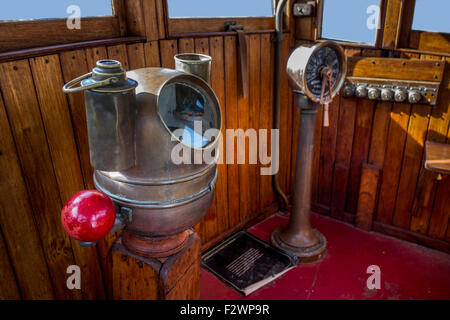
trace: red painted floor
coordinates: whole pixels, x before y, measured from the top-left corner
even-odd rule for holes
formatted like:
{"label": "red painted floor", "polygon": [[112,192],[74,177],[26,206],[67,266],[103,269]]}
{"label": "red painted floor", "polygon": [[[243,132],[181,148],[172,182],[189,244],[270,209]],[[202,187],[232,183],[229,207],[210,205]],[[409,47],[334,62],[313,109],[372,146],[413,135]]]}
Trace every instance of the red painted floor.
{"label": "red painted floor", "polygon": [[[246,299],[255,300],[299,300],[330,299],[334,300],[345,299],[450,299],[450,255],[400,240],[375,233],[362,231],[342,222],[313,213],[312,218],[312,226],[317,228],[326,236],[328,243],[328,252],[325,258],[316,263],[300,265],[266,286],[246,297],[236,292],[205,270],[202,271],[202,293],[201,298],[207,300],[242,300]],[[267,241],[272,230],[276,227],[287,223],[287,217],[277,214],[249,229],[251,233]],[[378,265],[381,270],[381,290],[368,290],[366,284],[367,279],[370,275],[365,272],[370,265]]]}

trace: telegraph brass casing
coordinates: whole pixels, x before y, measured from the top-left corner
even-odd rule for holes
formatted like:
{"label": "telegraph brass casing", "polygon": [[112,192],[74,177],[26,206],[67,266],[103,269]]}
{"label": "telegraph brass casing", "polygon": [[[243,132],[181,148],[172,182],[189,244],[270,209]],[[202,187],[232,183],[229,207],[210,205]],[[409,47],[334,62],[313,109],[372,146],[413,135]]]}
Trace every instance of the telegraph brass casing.
{"label": "telegraph brass casing", "polygon": [[335,50],[338,56],[339,64],[342,68],[336,82],[333,85],[331,92],[331,97],[334,97],[338,92],[344,83],[346,71],[346,60],[344,51],[341,46],[333,42],[327,41],[315,44],[306,44],[299,47],[292,53],[288,60],[286,69],[287,71],[289,82],[293,90],[301,92],[314,102],[320,102],[320,98],[313,94],[308,88],[306,76],[306,69],[310,62],[312,55],[318,50],[324,47],[329,47]]}

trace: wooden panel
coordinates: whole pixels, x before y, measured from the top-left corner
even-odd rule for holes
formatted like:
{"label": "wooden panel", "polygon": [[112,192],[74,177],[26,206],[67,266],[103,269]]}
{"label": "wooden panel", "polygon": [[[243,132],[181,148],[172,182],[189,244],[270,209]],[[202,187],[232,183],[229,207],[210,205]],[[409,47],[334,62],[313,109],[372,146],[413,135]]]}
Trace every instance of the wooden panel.
{"label": "wooden panel", "polygon": [[148,67],[160,67],[161,65],[159,49],[159,42],[157,41],[151,41],[144,44],[145,60],[145,66]]}
{"label": "wooden panel", "polygon": [[25,299],[54,299],[54,294],[38,232],[34,222],[33,213],[22,174],[16,149],[10,127],[2,100],[0,95],[0,134],[2,141],[0,152],[0,170],[2,178],[0,182],[0,193],[1,197],[0,204],[0,225],[14,270],[7,271],[7,260],[6,249],[2,249],[0,260],[2,265],[0,278],[6,277],[8,279],[1,279],[1,290],[0,296],[14,298],[18,293],[14,288],[16,279],[21,292],[21,296]]}
{"label": "wooden panel", "polygon": [[142,43],[139,43],[135,44],[127,45],[127,52],[129,64],[129,70],[133,70],[143,68],[146,66],[144,49],[144,45]]}
{"label": "wooden panel", "polygon": [[429,112],[431,111],[431,107],[423,105],[413,105],[410,120],[408,127],[408,132],[402,165],[402,169],[397,197],[397,202],[393,221],[394,225],[404,228],[410,228],[411,213],[417,180],[418,175],[422,161],[422,155],[425,137],[429,121]]}
{"label": "wooden panel", "polygon": [[174,56],[178,53],[177,42],[176,40],[164,40],[160,41],[160,50],[161,66],[165,68],[170,68],[174,69],[175,67]]}
{"label": "wooden panel", "polygon": [[411,31],[411,39],[410,37],[409,47],[415,49],[422,51],[426,51],[440,53],[448,54],[450,51],[450,34],[433,32],[417,31]]}
{"label": "wooden panel", "polygon": [[130,70],[130,65],[129,65],[127,53],[127,49],[126,45],[121,44],[123,45],[111,46],[107,47],[107,52],[109,60],[110,59],[116,60],[121,62],[122,66],[126,71]]}
{"label": "wooden panel", "polygon": [[341,97],[340,104],[337,139],[336,146],[335,167],[333,181],[333,186],[331,208],[331,216],[339,218],[343,218],[344,214],[350,164],[356,115],[357,100],[354,98],[346,99]]}
{"label": "wooden panel", "polygon": [[356,221],[355,223],[357,227],[367,231],[371,230],[374,214],[376,209],[377,193],[380,175],[380,168],[369,164],[363,164],[361,175],[361,179],[359,196],[358,203],[358,208],[356,216]]}
{"label": "wooden panel", "polygon": [[388,139],[384,164],[384,168],[382,175],[382,181],[380,191],[379,204],[377,214],[377,221],[390,224],[392,223],[395,206],[400,175],[404,148],[407,134],[407,130],[411,108],[411,104],[399,103],[395,103],[390,116],[390,122],[388,135]]}
{"label": "wooden panel", "polygon": [[167,29],[166,31],[167,22],[166,18],[168,14],[166,4],[166,0],[155,0],[157,17],[158,29],[159,39],[163,39],[167,37]]}
{"label": "wooden panel", "polygon": [[319,203],[328,207],[331,205],[332,182],[333,178],[333,170],[335,158],[335,153],[339,112],[339,97],[338,95],[329,106],[329,127],[322,127],[322,138],[320,154],[320,161],[319,184],[318,199]]}
{"label": "wooden panel", "polygon": [[57,183],[44,129],[39,108],[29,65],[27,60],[11,62],[1,64],[0,80],[4,96],[4,100],[13,132],[30,198],[36,222],[41,235],[41,239],[48,266],[50,270],[57,299],[78,299],[82,297],[79,290],[68,290],[65,281],[67,267],[75,264],[70,240],[61,227],[60,219],[61,201]]}
{"label": "wooden panel", "polygon": [[159,38],[158,24],[156,8],[156,1],[154,0],[142,0],[142,2],[145,24],[145,33],[148,41],[151,40],[158,40]]}
{"label": "wooden panel", "polygon": [[[248,41],[248,67],[249,73],[248,77],[249,81],[249,125],[258,135],[260,111],[261,112],[260,106],[261,74],[261,67],[260,63],[261,57],[261,36],[258,34],[248,36],[249,43]],[[256,158],[257,164],[250,164],[249,169],[249,178],[251,182],[251,187],[250,198],[246,200],[250,202],[250,218],[255,216],[259,213],[260,181],[260,172],[258,162],[258,157]],[[256,155],[258,151],[258,146],[249,147],[250,152],[253,148]]]}
{"label": "wooden panel", "polygon": [[[271,34],[263,34],[261,37],[261,59],[260,63],[261,77],[261,86],[260,95],[261,109],[259,115],[260,129],[268,129],[267,140],[267,154],[272,154],[271,145],[271,128],[273,128],[273,90],[274,72],[273,68],[267,66],[272,66],[274,62],[274,46],[271,42]],[[260,199],[259,212],[270,205],[276,200],[272,185],[273,175],[262,175],[260,178]]]}
{"label": "wooden panel", "polygon": [[[216,185],[215,198],[216,196],[216,223],[217,225],[215,234],[211,238],[215,237],[228,229],[228,206],[227,183],[227,170],[225,162],[226,156],[225,144],[226,140],[225,133],[226,128],[225,127],[226,111],[225,107],[226,103],[225,90],[224,63],[224,45],[222,37],[214,37],[209,39],[209,51],[212,58],[211,77],[211,85],[219,101],[222,113],[222,124],[221,139],[219,148],[220,154],[220,160],[217,166],[218,172],[218,179]],[[187,50],[190,48],[184,48]]]}
{"label": "wooden panel", "polygon": [[[39,103],[51,154],[54,169],[62,202],[63,204],[74,194],[84,189],[84,184],[78,157],[78,153],[75,142],[69,110],[66,97],[61,89],[64,83],[62,78],[60,66],[60,61],[58,55],[52,55],[31,59],[30,62],[37,93]],[[95,247],[87,248],[83,248],[78,245],[76,241],[72,241],[72,246],[77,263],[80,267],[83,275],[82,282],[82,291],[86,299],[100,299],[105,297],[105,292],[103,286],[97,251]]]}
{"label": "wooden panel", "polygon": [[394,49],[397,44],[397,35],[401,21],[401,16],[402,4],[403,0],[387,0],[386,9],[386,14],[384,27],[383,34],[382,47],[386,49]]}
{"label": "wooden panel", "polygon": [[[224,36],[225,78],[226,106],[226,129],[236,129],[239,127],[238,118],[238,89],[237,50],[236,46],[237,38],[234,36]],[[240,222],[240,192],[239,171],[239,167],[237,163],[237,153],[236,142],[233,149],[228,149],[230,143],[228,143],[226,152],[227,156],[227,173],[228,195],[228,202],[229,224],[230,227],[235,226]],[[235,155],[232,159],[231,155]]]}
{"label": "wooden panel", "polygon": [[438,82],[442,80],[444,67],[442,63],[437,63],[433,61],[418,60],[414,60],[394,58],[364,57],[348,57],[348,72],[347,76],[362,77],[380,78],[404,80],[425,81],[433,81]]}
{"label": "wooden panel", "polygon": [[0,284],[1,282],[0,291],[0,300],[17,300],[21,299],[21,297],[14,273],[14,271],[11,265],[7,250],[6,249],[3,237],[0,231]]}
{"label": "wooden panel", "polygon": [[0,22],[0,52],[12,51],[21,49],[37,47],[81,41],[119,37],[120,35],[119,22],[117,17],[97,17],[93,18],[81,18],[81,28],[71,30],[67,28],[66,19],[35,20],[31,21],[4,22]]}
{"label": "wooden panel", "polygon": [[450,211],[450,207],[448,204],[448,197],[450,194],[450,179],[447,175],[443,180],[439,182],[437,189],[436,195],[436,199],[430,219],[428,233],[430,237],[441,239],[445,239],[446,233],[449,223]]}
{"label": "wooden panel", "polygon": [[350,165],[350,171],[348,183],[348,190],[346,207],[346,211],[353,214],[356,214],[357,206],[357,202],[359,195],[359,189],[362,163],[367,162],[372,128],[372,123],[375,104],[371,100],[359,99],[357,103],[356,119],[355,123],[354,140],[352,149],[352,153]]}
{"label": "wooden panel", "polygon": [[[73,123],[80,161],[81,166],[84,178],[85,186],[90,189],[94,189],[93,178],[92,180],[94,170],[90,164],[89,145],[87,132],[86,117],[84,98],[84,93],[81,92],[67,95],[69,101],[70,111]],[[86,55],[84,50],[77,50],[75,51],[69,51],[60,54],[60,58],[63,78],[66,83],[88,72],[89,72],[86,60]]]}
{"label": "wooden panel", "polygon": [[142,4],[143,0],[128,0],[124,1],[127,19],[127,30],[130,35],[146,35],[146,27],[144,17],[143,6]]}
{"label": "wooden panel", "polygon": [[[249,200],[251,199],[251,193],[250,170],[246,155],[250,154],[249,153],[249,142],[246,138],[245,153],[240,160],[238,156],[239,166],[239,196],[240,206],[239,204],[240,212],[240,221],[244,221],[251,216],[251,204]],[[250,121],[250,111],[249,98],[244,96],[244,94],[240,90],[238,97],[238,128],[243,130],[244,132],[251,128]],[[238,83],[241,90],[242,88],[241,81],[243,80],[239,77]],[[247,49],[249,45],[249,36],[246,36],[245,39],[247,43]],[[248,55],[250,50],[247,50]],[[249,59],[247,56],[247,62]]]}
{"label": "wooden panel", "polygon": [[368,159],[368,163],[372,164],[378,167],[383,167],[384,160],[387,141],[387,136],[389,127],[390,111],[391,113],[392,103],[386,102],[379,102],[376,107],[373,123],[372,134],[370,146]]}
{"label": "wooden panel", "polygon": [[[281,113],[280,118],[281,122],[280,133],[280,157],[279,161],[280,165],[279,172],[279,179],[281,188],[285,194],[289,194],[291,171],[291,157],[292,135],[292,117],[293,93],[288,83],[286,71],[283,67],[281,75],[281,98],[280,96],[281,104]],[[282,51],[281,66],[286,65],[290,54],[290,45],[287,39],[282,43]]]}
{"label": "wooden panel", "polygon": [[94,48],[87,48],[86,51],[86,59],[89,71],[90,70],[91,70],[96,66],[96,62],[99,60],[106,59],[108,58],[108,53],[107,55],[106,47],[96,47]]}
{"label": "wooden panel", "polygon": [[[168,28],[169,26],[169,32],[171,36],[178,35],[185,33],[195,33],[218,32],[225,31],[224,26],[225,22],[230,21],[230,18],[181,18],[174,19],[169,19]],[[232,21],[235,21],[237,25],[243,25],[246,30],[269,30],[274,29],[274,18],[232,18]]]}
{"label": "wooden panel", "polygon": [[195,47],[194,38],[180,38],[178,42],[178,49],[179,53],[192,53],[195,51]]}

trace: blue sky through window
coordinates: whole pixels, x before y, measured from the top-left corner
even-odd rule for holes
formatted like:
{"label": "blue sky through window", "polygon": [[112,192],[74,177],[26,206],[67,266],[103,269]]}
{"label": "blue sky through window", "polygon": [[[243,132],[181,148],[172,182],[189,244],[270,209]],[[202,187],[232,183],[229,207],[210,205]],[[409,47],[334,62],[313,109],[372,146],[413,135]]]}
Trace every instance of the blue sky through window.
{"label": "blue sky through window", "polygon": [[376,37],[379,8],[379,0],[324,0],[324,6],[322,30],[322,38],[363,43],[374,44]]}
{"label": "blue sky through window", "polygon": [[11,0],[2,0],[0,6],[0,20],[22,20],[41,19],[66,18],[71,15],[65,11],[71,5],[76,5],[80,7],[81,13],[81,17],[108,16],[112,16],[112,7],[111,0]]}
{"label": "blue sky through window", "polygon": [[416,4],[415,9],[412,30],[432,31],[439,32],[450,33],[450,21],[449,17],[450,9],[450,0],[416,0]]}

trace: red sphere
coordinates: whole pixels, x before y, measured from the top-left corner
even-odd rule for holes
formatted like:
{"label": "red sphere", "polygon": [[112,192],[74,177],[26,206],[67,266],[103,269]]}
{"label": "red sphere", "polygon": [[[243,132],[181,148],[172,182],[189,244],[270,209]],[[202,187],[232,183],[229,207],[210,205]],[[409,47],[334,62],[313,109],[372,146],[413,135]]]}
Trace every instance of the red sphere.
{"label": "red sphere", "polygon": [[116,214],[116,209],[111,199],[103,193],[96,190],[85,190],[74,195],[67,201],[62,210],[61,215],[62,224],[67,233],[73,238],[82,242],[92,242],[101,239],[107,235],[114,225]]}

